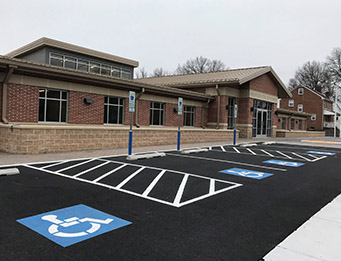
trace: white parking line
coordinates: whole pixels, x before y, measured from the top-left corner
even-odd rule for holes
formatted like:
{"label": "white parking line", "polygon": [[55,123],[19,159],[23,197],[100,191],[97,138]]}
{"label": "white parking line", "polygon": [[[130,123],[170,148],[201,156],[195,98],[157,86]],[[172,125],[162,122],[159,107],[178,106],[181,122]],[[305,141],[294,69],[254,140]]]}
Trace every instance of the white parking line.
{"label": "white parking line", "polygon": [[292,154],[303,159],[307,161],[312,161],[312,160],[302,156],[294,152],[292,152]]}
{"label": "white parking line", "polygon": [[167,170],[162,170],[154,179],[146,189],[143,193],[142,196],[146,197],[154,187],[161,178],[166,171]]}
{"label": "white parking line", "polygon": [[52,164],[42,167],[42,169],[48,168],[62,164],[66,162],[69,162],[67,161],[63,161],[59,162]]}
{"label": "white parking line", "polygon": [[261,150],[262,152],[270,156],[270,157],[274,157],[275,156],[270,153],[262,149]]}
{"label": "white parking line", "polygon": [[286,158],[293,159],[293,158],[279,151],[275,151],[278,153],[286,157]]}
{"label": "white parking line", "polygon": [[[115,172],[122,168],[126,166],[126,164],[124,164],[114,169],[113,170],[106,173],[92,181],[96,183],[97,182],[100,180],[101,180]],[[108,162],[110,163],[109,160]]]}
{"label": "white parking line", "polygon": [[180,204],[180,201],[182,197],[189,175],[187,174],[188,175],[184,175],[184,176],[178,190],[175,198],[173,204],[177,206]]}
{"label": "white parking line", "polygon": [[209,194],[213,194],[215,190],[215,180],[214,179],[210,179],[210,183]]}
{"label": "white parking line", "polygon": [[258,155],[250,149],[249,148],[245,148],[254,155]]}
{"label": "white parking line", "polygon": [[144,167],[142,167],[136,171],[129,176],[120,183],[120,184],[115,187],[119,189],[122,187],[127,183],[139,173],[146,168]]}
{"label": "white parking line", "polygon": [[55,172],[59,173],[66,170],[76,167],[77,167],[79,166],[95,160],[96,159],[92,159],[85,161],[77,164],[66,167]]}
{"label": "white parking line", "polygon": [[237,148],[233,147],[233,148],[237,153],[241,153],[240,152]]}
{"label": "white parking line", "polygon": [[84,174],[89,172],[95,169],[100,168],[100,167],[105,165],[109,163],[110,162],[105,162],[103,163],[98,165],[86,170],[75,175],[72,176],[77,177]]}
{"label": "white parking line", "polygon": [[220,146],[221,150],[225,152],[226,152],[226,151],[223,146]]}
{"label": "white parking line", "polygon": [[242,162],[238,162],[225,160],[210,158],[200,157],[196,156],[182,155],[168,153],[167,155],[181,157],[191,158],[210,161],[222,162],[234,164],[246,166],[248,166],[260,168],[276,170],[281,171],[286,171],[288,170],[284,169],[270,167],[259,165],[251,164]]}

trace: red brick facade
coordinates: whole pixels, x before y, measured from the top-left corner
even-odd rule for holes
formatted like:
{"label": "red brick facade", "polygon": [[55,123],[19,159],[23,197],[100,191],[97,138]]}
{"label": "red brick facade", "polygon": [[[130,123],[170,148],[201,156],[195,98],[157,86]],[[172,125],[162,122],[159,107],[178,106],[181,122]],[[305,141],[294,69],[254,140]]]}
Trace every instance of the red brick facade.
{"label": "red brick facade", "polygon": [[[75,124],[103,124],[104,120],[104,96],[96,94],[71,91],[69,92],[68,111],[68,123]],[[84,98],[89,98],[93,100],[93,104],[88,104],[84,103]]]}
{"label": "red brick facade", "polygon": [[288,109],[298,111],[298,105],[301,104],[303,105],[303,111],[312,114],[316,114],[316,120],[308,119],[306,128],[312,128],[316,130],[323,130],[323,112],[324,108],[332,110],[332,103],[328,101],[323,101],[322,97],[306,88],[303,88],[303,95],[298,95],[298,90],[300,87],[295,89],[291,92],[293,96],[294,103],[294,107],[288,107],[290,98],[282,99],[280,103],[280,107],[284,109]]}
{"label": "red brick facade", "polygon": [[277,97],[278,95],[278,90],[274,82],[268,74],[265,74],[250,81],[249,84],[249,88],[252,90],[272,95]]}
{"label": "red brick facade", "polygon": [[14,84],[8,84],[7,93],[7,120],[14,122],[38,122],[39,88],[33,86]]}

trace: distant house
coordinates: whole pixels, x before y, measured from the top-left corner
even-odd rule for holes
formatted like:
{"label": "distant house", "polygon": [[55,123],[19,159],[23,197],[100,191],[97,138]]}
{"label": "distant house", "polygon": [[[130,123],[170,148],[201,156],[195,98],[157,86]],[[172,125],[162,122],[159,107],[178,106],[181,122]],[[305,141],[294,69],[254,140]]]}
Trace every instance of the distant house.
{"label": "distant house", "polygon": [[307,124],[306,128],[309,130],[323,130],[334,127],[334,121],[333,102],[329,99],[328,95],[329,94],[325,95],[318,91],[313,90],[305,87],[297,87],[291,91],[292,98],[285,98],[281,99],[280,104],[280,109],[285,109],[312,114],[310,118],[307,120]]}

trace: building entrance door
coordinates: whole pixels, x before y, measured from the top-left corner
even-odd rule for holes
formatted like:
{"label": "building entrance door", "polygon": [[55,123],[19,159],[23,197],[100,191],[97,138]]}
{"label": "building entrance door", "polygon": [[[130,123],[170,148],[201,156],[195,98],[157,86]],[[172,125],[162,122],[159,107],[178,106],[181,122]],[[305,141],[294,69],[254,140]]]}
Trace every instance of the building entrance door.
{"label": "building entrance door", "polygon": [[256,137],[267,137],[267,117],[268,111],[264,109],[257,109],[256,120]]}

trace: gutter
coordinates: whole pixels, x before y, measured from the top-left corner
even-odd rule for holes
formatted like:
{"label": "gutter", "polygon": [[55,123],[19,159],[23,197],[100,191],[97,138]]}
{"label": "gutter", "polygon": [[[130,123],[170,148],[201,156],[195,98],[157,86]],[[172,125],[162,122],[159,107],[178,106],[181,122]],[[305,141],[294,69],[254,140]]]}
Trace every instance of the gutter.
{"label": "gutter", "polygon": [[140,102],[138,102],[140,98],[145,92],[145,88],[142,88],[140,93],[136,96],[135,101],[136,102],[135,107],[135,126],[138,128],[140,128],[140,125],[138,123],[138,107],[139,109],[138,103]]}
{"label": "gutter", "polygon": [[7,85],[9,80],[13,73],[14,68],[13,67],[9,67],[9,68],[2,83],[2,119],[3,123],[8,124],[9,122],[7,118],[7,89],[8,89]]}
{"label": "gutter", "polygon": [[217,83],[216,87],[217,95],[218,95],[217,114],[217,120],[216,129],[219,129],[220,121],[220,114],[221,98],[221,94],[219,90],[219,86]]}

